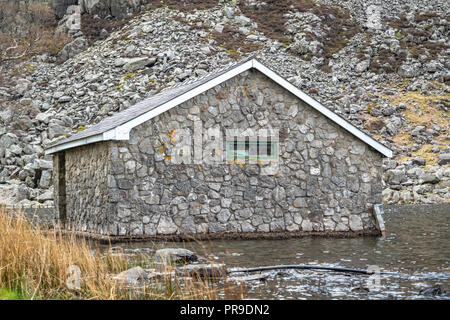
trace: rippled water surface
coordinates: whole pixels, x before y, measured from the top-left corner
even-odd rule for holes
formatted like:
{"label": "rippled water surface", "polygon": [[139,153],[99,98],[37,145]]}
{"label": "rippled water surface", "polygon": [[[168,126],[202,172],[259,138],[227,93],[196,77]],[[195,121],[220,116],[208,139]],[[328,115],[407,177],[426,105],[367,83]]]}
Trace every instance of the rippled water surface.
{"label": "rippled water surface", "polygon": [[151,247],[185,247],[213,260],[224,262],[229,267],[250,267],[286,264],[310,264],[327,265],[365,269],[369,266],[378,266],[380,270],[398,273],[397,275],[380,275],[378,288],[378,279],[373,276],[344,273],[329,271],[297,270],[269,271],[266,281],[255,280],[247,282],[248,295],[252,298],[285,299],[403,299],[408,298],[429,299],[450,299],[449,293],[438,296],[419,294],[421,290],[438,284],[444,289],[450,292],[450,208],[447,204],[439,206],[401,206],[385,208],[385,220],[388,233],[385,237],[373,237],[346,239],[311,237],[283,240],[220,240],[191,243],[138,243],[126,244],[128,248]]}

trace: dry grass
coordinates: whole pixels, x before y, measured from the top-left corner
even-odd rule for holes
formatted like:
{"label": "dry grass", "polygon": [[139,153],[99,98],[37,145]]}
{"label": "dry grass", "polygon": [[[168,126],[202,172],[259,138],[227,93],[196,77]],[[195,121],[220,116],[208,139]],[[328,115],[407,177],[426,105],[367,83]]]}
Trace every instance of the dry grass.
{"label": "dry grass", "polygon": [[229,25],[225,25],[221,33],[217,32],[212,32],[213,37],[217,42],[221,46],[227,49],[227,52],[233,59],[238,60],[249,53],[256,51],[262,48],[262,45],[257,43],[253,43],[246,41],[246,36],[239,32],[239,30],[234,27]]}
{"label": "dry grass", "polygon": [[[407,123],[411,126],[423,126],[431,130],[435,124],[440,127],[439,134],[431,138],[437,143],[422,145],[419,150],[413,152],[408,156],[400,156],[397,160],[401,162],[418,157],[425,159],[427,165],[435,165],[438,159],[438,154],[432,152],[433,147],[437,146],[442,149],[450,143],[449,137],[450,127],[450,115],[446,108],[441,105],[447,105],[450,98],[450,94],[446,93],[445,95],[435,94],[432,90],[425,93],[414,91],[409,91],[405,88],[408,81],[406,78],[396,90],[396,94],[392,95],[384,95],[383,98],[387,99],[391,105],[396,106],[403,104],[407,108],[402,112]],[[415,139],[410,133],[402,130],[392,139],[397,146],[404,147],[413,145]],[[442,87],[446,84],[439,83],[430,83]]]}
{"label": "dry grass", "polygon": [[450,116],[449,112],[443,110],[437,106],[440,103],[448,104],[450,97],[449,92],[444,95],[423,94],[415,91],[399,91],[394,95],[383,96],[388,99],[393,106],[397,106],[401,103],[407,106],[404,114],[406,119],[410,124],[417,125],[422,125],[429,128],[434,124],[439,125],[441,129],[440,136],[443,137],[447,136],[450,130],[450,124],[449,120]]}
{"label": "dry grass", "polygon": [[367,112],[364,112],[360,114],[362,118],[366,119],[363,126],[365,129],[371,132],[377,132],[377,131],[382,129],[385,125],[384,121],[383,120],[378,118],[371,115]]}
{"label": "dry grass", "polygon": [[35,55],[41,54],[56,55],[66,43],[70,41],[70,37],[64,34],[54,34],[58,23],[51,8],[45,3],[34,3],[2,2],[0,6],[2,13],[0,21],[0,60],[6,60],[17,57],[23,61]]}
{"label": "dry grass", "polygon": [[2,71],[0,75],[0,85],[10,82],[15,77],[20,77],[33,70],[25,66],[21,67],[21,64],[25,61],[36,55],[46,54],[50,56],[56,56],[66,44],[72,40],[66,33],[56,33],[57,21],[53,12],[47,3],[24,2],[12,1],[0,2],[0,64]]}
{"label": "dry grass", "polygon": [[[413,159],[417,157],[420,157],[424,159],[426,163],[426,165],[433,165],[437,163],[439,154],[431,152],[434,146],[435,145],[428,144],[424,144],[426,145],[422,145],[420,149],[414,152],[412,152],[412,156],[402,156],[398,159],[396,159],[400,162],[405,162],[406,160]],[[444,146],[438,146],[441,150]]]}
{"label": "dry grass", "polygon": [[405,132],[402,130],[395,136],[393,138],[394,143],[398,146],[406,146],[411,145],[413,141],[411,136],[410,134]]}
{"label": "dry grass", "polygon": [[[140,12],[129,17],[120,19],[105,19],[97,17],[95,18],[87,13],[83,14],[81,17],[81,30],[91,44],[98,40],[104,39],[111,33],[121,29],[128,24],[129,21],[144,13]],[[102,35],[102,29],[107,31],[107,35]]]}
{"label": "dry grass", "polygon": [[[3,206],[0,211],[0,298],[10,296],[22,299],[172,299],[217,299],[220,292],[224,293],[225,298],[237,298],[242,297],[242,291],[234,287],[227,286],[220,288],[216,282],[191,278],[179,278],[168,275],[174,270],[174,266],[167,264],[159,267],[165,272],[163,277],[141,286],[130,289],[111,277],[112,274],[116,274],[136,265],[136,261],[132,261],[121,255],[102,254],[93,249],[92,245],[71,235],[64,235],[56,229],[49,231],[43,230],[29,223],[22,214],[7,212]],[[81,285],[79,290],[70,290],[66,283],[69,279],[68,268],[75,265],[79,267],[81,272]]]}

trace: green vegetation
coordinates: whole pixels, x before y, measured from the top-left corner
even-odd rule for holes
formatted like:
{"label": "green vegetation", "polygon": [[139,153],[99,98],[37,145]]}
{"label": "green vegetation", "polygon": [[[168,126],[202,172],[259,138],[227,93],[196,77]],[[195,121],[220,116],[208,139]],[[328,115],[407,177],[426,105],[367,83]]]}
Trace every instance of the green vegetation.
{"label": "green vegetation", "polygon": [[373,108],[376,106],[376,103],[370,102],[372,103],[368,103],[367,106],[367,110],[366,108],[367,113],[371,113],[370,112],[372,109]]}
{"label": "green vegetation", "polygon": [[0,300],[21,300],[24,298],[22,297],[21,297],[20,293],[15,291],[9,290],[4,288],[0,288]]}
{"label": "green vegetation", "polygon": [[123,77],[124,80],[127,81],[134,77],[137,73],[136,72],[132,72],[127,74]]}

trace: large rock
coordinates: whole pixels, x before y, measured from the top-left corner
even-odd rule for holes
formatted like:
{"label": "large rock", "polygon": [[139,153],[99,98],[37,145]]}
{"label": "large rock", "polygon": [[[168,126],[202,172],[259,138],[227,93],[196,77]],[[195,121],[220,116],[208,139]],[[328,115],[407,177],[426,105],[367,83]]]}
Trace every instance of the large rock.
{"label": "large rock", "polygon": [[18,185],[16,193],[17,201],[20,201],[28,198],[30,193],[29,188],[23,185]]}
{"label": "large rock", "polygon": [[88,46],[89,45],[87,40],[83,37],[78,37],[73,41],[65,45],[61,51],[60,50],[59,57],[64,61],[68,59],[72,58],[81,52],[85,50]]}
{"label": "large rock", "polygon": [[370,60],[369,59],[359,62],[355,67],[355,72],[360,73],[364,72],[369,68],[370,64]]}
{"label": "large rock", "polygon": [[438,176],[434,173],[424,171],[420,178],[423,184],[429,183],[431,184],[435,184],[439,182],[440,180]]}
{"label": "large rock", "polygon": [[20,95],[24,95],[27,91],[31,89],[32,85],[32,84],[29,80],[25,79],[20,79],[18,80],[17,81],[16,88],[15,88],[18,94]]}
{"label": "large rock", "polygon": [[35,169],[46,170],[52,170],[53,168],[53,161],[41,159],[34,159],[32,167]]}
{"label": "large rock", "polygon": [[7,133],[0,137],[0,146],[6,149],[7,148],[8,148],[19,141],[17,136],[15,134],[11,133]]}
{"label": "large rock", "polygon": [[386,182],[387,182],[394,185],[398,185],[405,181],[406,181],[406,176],[404,170],[397,170],[393,169],[395,170],[390,170],[386,171],[385,176],[385,178]]}
{"label": "large rock", "polygon": [[160,219],[157,229],[157,233],[160,234],[174,234],[178,229],[177,225],[173,222],[173,220],[169,217],[162,216]]}
{"label": "large rock", "polygon": [[301,56],[308,53],[309,51],[309,42],[304,39],[300,39],[295,42],[290,46],[289,50],[294,53],[300,56]]}
{"label": "large rock", "polygon": [[411,78],[415,77],[419,74],[420,70],[420,63],[415,63],[417,64],[404,64],[400,66],[398,70],[398,74],[403,77]]}
{"label": "large rock", "polygon": [[173,263],[186,262],[193,262],[198,260],[198,257],[191,251],[186,249],[180,248],[167,248],[163,249],[156,250],[155,257],[158,259],[163,262]]}
{"label": "large rock", "polygon": [[81,7],[81,11],[84,12],[88,13],[91,15],[97,15],[102,18],[104,18],[111,15],[111,5],[110,0],[79,0],[79,4]]}
{"label": "large rock", "polygon": [[49,124],[48,129],[48,135],[49,139],[52,139],[56,137],[60,136],[64,134],[66,129],[63,122],[59,120],[55,119],[52,119]]}
{"label": "large rock", "polygon": [[450,163],[450,153],[444,153],[446,154],[441,154],[439,157],[438,164],[441,165],[446,165]]}
{"label": "large rock", "polygon": [[156,60],[156,58],[143,57],[140,57],[136,58],[128,59],[124,65],[123,66],[124,69],[129,72],[133,72],[141,69],[147,66],[151,66],[155,64]]}
{"label": "large rock", "polygon": [[48,124],[53,115],[49,113],[40,113],[36,115],[35,119],[45,124]]}
{"label": "large rock", "polygon": [[53,200],[53,187],[49,187],[51,188],[44,192],[35,199],[40,202],[44,202],[49,200]]}
{"label": "large rock", "polygon": [[223,277],[227,272],[224,264],[195,264],[191,265],[187,265],[182,267],[177,268],[177,275],[184,276],[198,278],[216,278]]}
{"label": "large rock", "polygon": [[115,276],[114,279],[130,284],[138,284],[144,281],[148,278],[148,276],[144,269],[141,267],[137,266],[122,272]]}
{"label": "large rock", "polygon": [[49,2],[54,11],[58,19],[61,19],[66,13],[67,8],[71,5],[76,5],[80,1],[76,0],[54,0]]}
{"label": "large rock", "polygon": [[349,225],[351,230],[354,231],[359,231],[363,230],[363,226],[361,217],[358,215],[351,215],[349,221]]}
{"label": "large rock", "polygon": [[52,183],[52,175],[50,171],[46,170],[44,171],[42,171],[42,173],[41,178],[39,183],[39,187],[43,189],[46,189],[50,187]]}

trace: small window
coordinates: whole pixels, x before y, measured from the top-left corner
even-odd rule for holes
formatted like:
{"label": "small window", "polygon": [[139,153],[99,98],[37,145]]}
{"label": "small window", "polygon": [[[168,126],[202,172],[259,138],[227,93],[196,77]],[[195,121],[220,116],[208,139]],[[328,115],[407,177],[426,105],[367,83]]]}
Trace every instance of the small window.
{"label": "small window", "polygon": [[278,150],[278,146],[277,142],[270,140],[270,137],[262,139],[258,138],[257,140],[250,140],[249,137],[245,137],[245,139],[239,139],[236,137],[231,141],[227,141],[226,146],[227,157],[227,161],[239,160],[240,162],[252,160],[255,161],[262,160],[272,160],[277,159]]}

